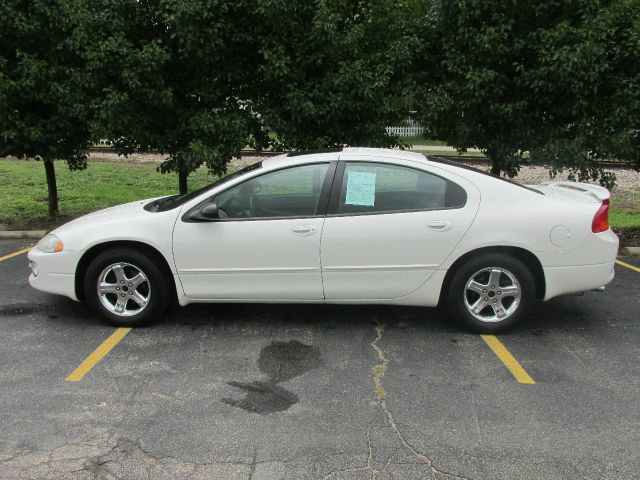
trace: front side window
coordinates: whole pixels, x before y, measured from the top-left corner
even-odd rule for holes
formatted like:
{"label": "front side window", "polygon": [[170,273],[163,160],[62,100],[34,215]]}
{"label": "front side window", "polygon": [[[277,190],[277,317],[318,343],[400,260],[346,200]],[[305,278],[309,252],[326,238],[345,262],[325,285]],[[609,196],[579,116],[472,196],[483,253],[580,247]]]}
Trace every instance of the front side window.
{"label": "front side window", "polygon": [[463,206],[466,202],[466,193],[461,187],[454,183],[438,176],[419,170],[398,165],[348,162],[345,166],[342,182],[342,188],[338,210],[338,214],[361,213],[380,213],[398,211],[409,211],[454,208]]}
{"label": "front side window", "polygon": [[215,197],[221,218],[237,219],[279,217],[302,217],[318,215],[321,194],[329,164],[325,163],[292,167],[268,173],[252,178],[221,193]]}

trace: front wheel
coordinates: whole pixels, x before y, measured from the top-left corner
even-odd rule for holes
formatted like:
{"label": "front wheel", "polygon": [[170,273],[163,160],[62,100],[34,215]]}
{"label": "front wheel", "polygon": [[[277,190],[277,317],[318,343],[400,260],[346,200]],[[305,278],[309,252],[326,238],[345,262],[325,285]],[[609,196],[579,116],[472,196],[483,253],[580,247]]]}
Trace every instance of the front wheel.
{"label": "front wheel", "polygon": [[457,269],[450,281],[447,292],[447,304],[449,312],[454,319],[470,330],[485,333],[497,333],[507,330],[520,321],[535,300],[535,282],[530,271],[519,259],[503,254],[488,254],[470,260]]}
{"label": "front wheel", "polygon": [[123,327],[135,327],[145,325],[156,319],[166,308],[170,297],[169,292],[168,280],[154,261],[144,253],[128,248],[108,250],[100,254],[88,265],[84,281],[85,296],[88,304],[112,325]]}

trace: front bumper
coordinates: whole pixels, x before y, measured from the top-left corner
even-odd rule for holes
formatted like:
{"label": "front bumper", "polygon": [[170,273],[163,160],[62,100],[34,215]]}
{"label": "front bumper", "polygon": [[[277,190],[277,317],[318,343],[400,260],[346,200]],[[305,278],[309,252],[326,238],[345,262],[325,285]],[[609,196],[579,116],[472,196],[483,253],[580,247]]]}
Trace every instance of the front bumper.
{"label": "front bumper", "polygon": [[[75,270],[82,253],[81,251],[67,250],[57,253],[45,253],[33,248],[28,253],[28,259],[36,265],[35,269],[32,266],[32,272],[29,277],[29,284],[36,289],[46,292],[66,296],[76,301],[79,301],[76,294],[75,287]],[[37,268],[37,276],[33,273]]]}

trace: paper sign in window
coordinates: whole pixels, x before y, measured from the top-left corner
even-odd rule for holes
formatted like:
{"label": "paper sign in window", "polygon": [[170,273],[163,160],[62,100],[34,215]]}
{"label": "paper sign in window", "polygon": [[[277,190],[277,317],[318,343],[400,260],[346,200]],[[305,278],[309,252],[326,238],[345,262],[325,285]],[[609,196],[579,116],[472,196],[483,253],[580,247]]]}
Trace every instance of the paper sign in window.
{"label": "paper sign in window", "polygon": [[345,203],[349,205],[374,206],[375,202],[376,173],[352,171],[348,172],[346,198]]}

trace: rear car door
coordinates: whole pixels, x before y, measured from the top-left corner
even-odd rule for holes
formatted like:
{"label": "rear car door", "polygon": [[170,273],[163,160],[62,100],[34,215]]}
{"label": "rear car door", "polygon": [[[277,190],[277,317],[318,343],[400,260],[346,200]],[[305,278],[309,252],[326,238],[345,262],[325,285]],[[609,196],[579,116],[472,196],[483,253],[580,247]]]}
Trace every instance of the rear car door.
{"label": "rear car door", "polygon": [[404,164],[385,163],[364,157],[339,163],[323,230],[321,249],[322,274],[326,301],[390,299],[407,295],[424,283],[440,266],[463,237],[473,221],[479,205],[479,196],[474,186],[460,178],[454,181],[444,171],[438,174]]}

